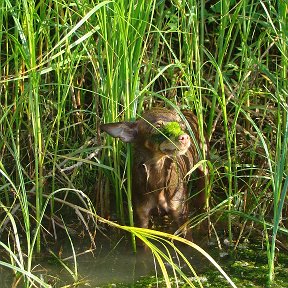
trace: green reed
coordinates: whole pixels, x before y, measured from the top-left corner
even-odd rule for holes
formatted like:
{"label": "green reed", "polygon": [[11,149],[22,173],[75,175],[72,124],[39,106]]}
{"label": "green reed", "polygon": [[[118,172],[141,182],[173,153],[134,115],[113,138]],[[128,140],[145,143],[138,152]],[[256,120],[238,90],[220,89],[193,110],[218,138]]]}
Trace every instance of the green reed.
{"label": "green reed", "polygon": [[[268,284],[272,283],[275,276],[274,272],[276,243],[285,205],[285,201],[287,204],[287,146],[288,128],[287,105],[286,107],[288,93],[287,78],[288,59],[287,58],[287,33],[286,33],[288,25],[287,10],[287,3],[280,1],[278,4],[277,10],[270,6],[263,3],[261,3],[265,12],[269,24],[270,36],[272,38],[280,52],[280,71],[275,76],[267,73],[269,73],[268,66],[265,70],[276,89],[274,98],[278,105],[277,110],[277,137],[275,159],[274,173],[272,178],[273,194],[273,227],[271,239],[267,239],[267,252],[269,269]],[[273,21],[274,17],[278,20],[278,23]]]}
{"label": "green reed", "polygon": [[[213,7],[214,11],[220,13],[219,21],[220,25],[216,48],[216,52],[206,49],[204,51],[211,64],[209,67],[215,69],[215,81],[213,87],[209,83],[211,94],[211,109],[209,114],[208,131],[209,134],[213,126],[220,127],[212,122],[218,120],[214,115],[221,112],[226,145],[225,162],[220,164],[221,169],[225,164],[225,175],[227,176],[228,186],[226,194],[228,198],[228,227],[230,244],[234,236],[232,230],[235,209],[243,209],[247,214],[258,212],[261,221],[272,221],[274,227],[272,234],[267,229],[267,237],[269,276],[270,284],[273,278],[275,242],[283,209],[285,205],[286,186],[281,184],[286,179],[286,159],[285,154],[286,128],[286,108],[285,101],[287,93],[287,55],[285,54],[287,42],[287,38],[282,29],[287,26],[287,20],[283,8],[288,9],[282,0],[277,7],[271,3],[248,1],[241,1],[234,5],[226,1],[220,1]],[[269,205],[262,197],[266,196],[261,190],[268,192],[272,184],[273,189],[274,211],[273,219],[264,216]],[[243,139],[242,132],[250,138],[254,144],[249,148],[244,150],[241,146]],[[248,186],[244,185],[249,190],[239,194],[237,189],[243,189],[243,184],[246,180],[246,170],[248,174]],[[274,57],[270,52],[278,50],[279,65],[274,65]],[[267,122],[271,118],[273,122],[276,134],[272,133]],[[272,180],[267,182],[260,175],[264,173]],[[264,166],[255,167],[263,156],[262,163],[268,163]],[[257,114],[263,118],[260,122],[255,118]],[[251,189],[255,184],[259,194]],[[245,165],[241,164],[241,158],[247,161]],[[264,148],[264,154],[260,155],[259,151]],[[277,109],[268,109],[269,105]],[[252,137],[256,132],[256,138]],[[243,205],[239,207],[237,202]],[[219,106],[220,111],[216,112]],[[261,52],[260,47],[264,47]]]}
{"label": "green reed", "polygon": [[[87,56],[87,50],[85,46],[92,30],[86,31],[80,31],[81,26],[91,18],[107,1],[92,7],[89,14],[85,12],[84,6],[78,8],[79,15],[75,13],[64,3],[41,2],[37,4],[33,1],[12,1],[1,1],[0,19],[2,28],[1,36],[1,62],[1,152],[1,163],[2,175],[5,198],[1,199],[1,203],[7,212],[0,228],[8,231],[9,222],[14,223],[15,213],[19,216],[24,227],[24,231],[19,231],[19,227],[13,230],[14,240],[19,244],[18,235],[24,233],[26,237],[24,243],[17,245],[17,251],[7,251],[11,256],[12,268],[15,272],[20,271],[24,277],[24,283],[29,286],[30,281],[38,281],[32,274],[34,253],[40,252],[41,244],[41,225],[43,214],[43,195],[50,192],[44,185],[50,177],[54,176],[52,180],[52,192],[61,182],[71,186],[71,180],[63,174],[59,180],[59,161],[68,151],[75,150],[75,139],[81,139],[81,128],[86,124],[79,121],[83,112],[84,92],[82,96],[74,85],[80,83],[79,69],[83,55]],[[19,263],[12,261],[14,252],[22,259]],[[54,202],[52,197],[50,200],[52,217],[54,212]],[[80,155],[79,158],[71,157],[75,161],[83,159]],[[29,256],[23,260],[23,253]],[[2,217],[6,214],[1,211]],[[32,235],[32,230],[37,232]],[[80,49],[81,44],[85,47]],[[83,150],[82,154],[88,153]]]}

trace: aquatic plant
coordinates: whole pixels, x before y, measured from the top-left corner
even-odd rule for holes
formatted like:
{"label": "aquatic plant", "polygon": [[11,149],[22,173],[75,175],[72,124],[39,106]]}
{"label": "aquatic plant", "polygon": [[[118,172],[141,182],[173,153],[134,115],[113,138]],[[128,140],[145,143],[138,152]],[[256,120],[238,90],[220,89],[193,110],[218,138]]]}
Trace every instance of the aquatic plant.
{"label": "aquatic plant", "polygon": [[185,133],[181,128],[178,122],[169,122],[159,128],[155,128],[155,132],[152,136],[152,140],[157,143],[159,143],[167,139],[168,139],[171,141],[175,140],[177,138]]}
{"label": "aquatic plant", "polygon": [[176,138],[184,134],[184,132],[181,128],[178,122],[170,122],[163,126],[163,129],[161,129],[161,132],[168,137],[172,137]]}

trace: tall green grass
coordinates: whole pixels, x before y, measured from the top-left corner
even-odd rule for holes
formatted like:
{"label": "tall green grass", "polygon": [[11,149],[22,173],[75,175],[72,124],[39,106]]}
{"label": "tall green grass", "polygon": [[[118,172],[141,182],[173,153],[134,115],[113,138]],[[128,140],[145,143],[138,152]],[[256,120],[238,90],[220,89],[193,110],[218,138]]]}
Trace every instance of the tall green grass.
{"label": "tall green grass", "polygon": [[[108,4],[106,9],[102,9],[97,16],[100,28],[97,43],[97,48],[102,56],[98,63],[99,67],[99,76],[101,80],[101,89],[97,92],[102,95],[101,100],[104,122],[115,122],[123,120],[130,120],[136,118],[138,101],[140,101],[140,86],[139,77],[146,54],[146,48],[148,44],[153,17],[153,13],[156,1],[137,1],[137,5],[132,1],[119,1]],[[121,157],[121,143],[113,139],[110,143],[112,148],[111,152],[110,165],[114,168],[114,172],[111,176],[113,180],[113,186],[115,190],[115,195],[117,214],[119,219],[124,223],[124,213],[123,194],[126,194],[128,208],[129,222],[133,227],[133,215],[131,189],[131,146],[127,146],[126,158]],[[124,166],[124,172],[120,169]]]}
{"label": "tall green grass", "polygon": [[[111,138],[100,138],[99,123],[104,122],[134,120],[147,108],[157,104],[190,109],[198,116],[202,142],[205,130],[210,143],[210,172],[213,176],[207,192],[207,213],[218,232],[216,220],[224,215],[225,229],[231,246],[245,238],[245,227],[252,223],[265,231],[267,248],[268,283],[274,280],[275,252],[278,237],[286,237],[288,232],[285,220],[287,211],[287,39],[287,3],[283,1],[223,0],[211,2],[190,0],[184,1],[91,1],[71,2],[59,1],[5,0],[0,3],[0,108],[1,220],[1,234],[6,236],[11,226],[15,247],[15,251],[1,235],[1,244],[11,257],[11,266],[24,275],[27,286],[33,281],[41,282],[32,276],[33,254],[41,252],[43,215],[52,217],[59,212],[59,202],[55,203],[54,192],[62,188],[80,189],[89,196],[99,215],[107,217],[116,214],[117,220],[124,224],[133,225],[133,215],[131,183],[131,161],[133,154],[131,147]],[[25,231],[23,247],[17,236]],[[70,197],[67,191],[62,198]]]}

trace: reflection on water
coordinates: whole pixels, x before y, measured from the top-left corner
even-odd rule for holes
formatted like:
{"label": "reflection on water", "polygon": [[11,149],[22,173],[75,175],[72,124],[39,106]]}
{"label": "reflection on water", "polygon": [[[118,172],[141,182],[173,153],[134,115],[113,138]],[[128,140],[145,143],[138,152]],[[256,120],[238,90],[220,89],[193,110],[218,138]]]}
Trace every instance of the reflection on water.
{"label": "reflection on water", "polygon": [[[78,279],[83,283],[76,287],[96,287],[107,284],[118,283],[133,283],[138,280],[141,276],[150,275],[155,275],[155,267],[153,258],[151,253],[140,250],[136,254],[132,252],[131,244],[126,239],[119,242],[116,247],[112,245],[110,241],[106,239],[105,241],[102,240],[93,251],[87,250],[90,243],[74,243],[74,248],[78,254],[77,259]],[[42,256],[34,259],[34,264],[33,273],[54,287],[59,287],[73,283],[73,278],[65,268],[60,263],[56,258],[49,253],[42,253]],[[73,271],[75,271],[73,259],[70,244],[64,243],[54,248],[53,252],[58,255],[60,250],[65,264]],[[0,288],[9,288],[13,286],[14,276],[11,270],[0,267]],[[21,284],[16,287],[22,287]],[[87,253],[83,253],[86,249]]]}
{"label": "reflection on water", "polygon": [[[160,269],[154,261],[152,254],[142,249],[138,250],[136,254],[132,252],[131,244],[127,240],[123,240],[118,243],[115,248],[110,241],[102,239],[95,250],[83,253],[89,247],[90,243],[79,243],[79,241],[74,244],[77,256],[78,279],[81,283],[78,287],[96,287],[116,283],[126,283],[133,284],[143,276],[155,275],[155,273],[161,275]],[[60,287],[73,283],[73,277],[49,252],[37,258],[39,259],[34,259],[34,264],[33,273],[54,287]],[[70,244],[64,243],[54,248],[53,252],[58,255],[61,250],[61,259],[65,259],[64,263],[74,272],[74,264]],[[11,270],[4,269],[0,269],[0,288],[12,287],[13,277]],[[195,250],[185,248],[187,254],[195,255]],[[173,260],[177,263],[177,259],[172,251]],[[192,255],[188,259],[192,261]],[[22,287],[20,284],[16,287]]]}
{"label": "reflection on water", "polygon": [[1,266],[0,267],[0,287],[7,288],[5,287],[9,288],[12,287],[13,275],[11,271],[11,270],[4,268]]}
{"label": "reflection on water", "polygon": [[[131,247],[127,246],[128,247],[118,247],[110,252],[106,247],[101,247],[100,250],[96,249],[94,257],[90,254],[79,256],[77,259],[80,278],[86,280],[93,287],[111,283],[133,283],[138,280],[141,276],[153,273],[154,269],[153,257],[148,253],[141,253],[133,254]],[[66,283],[71,283],[71,276],[68,275],[63,269],[59,276],[62,283],[63,277],[67,278]],[[73,260],[70,260],[70,267],[73,267]],[[57,269],[56,271],[50,271],[51,274],[57,273]]]}

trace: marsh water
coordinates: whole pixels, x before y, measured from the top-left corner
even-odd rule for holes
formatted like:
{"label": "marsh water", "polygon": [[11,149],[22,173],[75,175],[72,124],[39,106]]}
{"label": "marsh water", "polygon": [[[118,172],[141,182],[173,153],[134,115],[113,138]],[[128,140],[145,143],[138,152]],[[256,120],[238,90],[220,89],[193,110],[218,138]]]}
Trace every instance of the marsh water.
{"label": "marsh water", "polygon": [[[57,258],[61,258],[66,265],[75,273],[74,262],[70,244],[65,242],[61,243],[57,243],[53,250],[57,257],[48,252],[43,253],[34,260],[35,265],[32,272],[35,274],[53,287],[83,287],[166,287],[159,266],[150,252],[140,250],[136,254],[132,252],[130,241],[125,237],[121,237],[117,242],[104,238],[97,243],[96,249],[91,250],[89,242],[84,240],[75,242],[74,246],[77,257],[77,271],[78,277],[76,281],[73,281],[73,276],[60,262]],[[206,244],[204,240],[197,243],[208,252],[221,266],[238,287],[266,287],[267,264],[267,260],[265,247],[251,243],[241,244],[235,252],[231,252],[231,248],[223,246],[221,250],[214,243]],[[183,252],[195,270],[201,280],[203,287],[231,287],[212,264],[198,252],[189,247],[181,247],[180,248]],[[288,261],[287,252],[279,252],[277,256],[276,277],[276,281],[273,287],[288,287]],[[14,285],[15,280],[11,270],[0,268],[0,288],[21,287],[21,284]],[[167,270],[171,272],[171,279],[172,287],[186,287],[179,277],[176,281],[173,277],[172,270],[168,263],[165,263]],[[194,276],[189,272],[185,263],[181,263],[177,257],[173,255],[172,250],[173,261],[179,264],[182,270],[191,280]],[[196,282],[194,286],[199,287]],[[73,286],[75,282],[78,284]]]}

